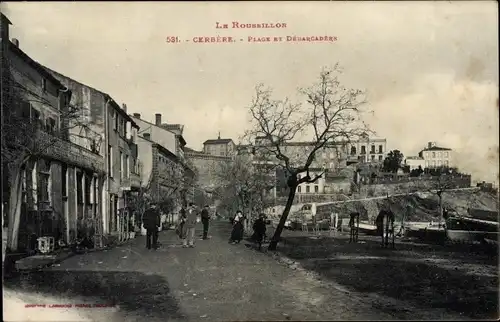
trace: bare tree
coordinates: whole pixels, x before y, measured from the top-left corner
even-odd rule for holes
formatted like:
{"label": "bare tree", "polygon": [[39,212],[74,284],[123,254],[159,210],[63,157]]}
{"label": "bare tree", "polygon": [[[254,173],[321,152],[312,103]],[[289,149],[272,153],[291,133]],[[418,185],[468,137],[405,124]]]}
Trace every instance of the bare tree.
{"label": "bare tree", "polygon": [[[20,80],[15,71],[10,65],[8,59],[4,59],[5,67],[2,74],[2,109],[3,123],[1,143],[2,152],[3,182],[7,188],[2,191],[2,199],[6,196],[8,201],[7,220],[8,228],[7,249],[14,252],[17,248],[18,237],[21,213],[23,174],[30,164],[46,156],[51,149],[58,148],[62,141],[69,140],[69,133],[71,128],[79,126],[86,126],[82,122],[80,107],[69,104],[71,95],[69,90],[63,91],[64,98],[60,108],[54,106],[52,102],[43,95]],[[39,118],[39,111],[31,109],[31,104],[49,108],[47,110],[54,114],[55,119],[59,119],[59,124],[43,124]]]}
{"label": "bare tree", "polygon": [[[361,118],[361,107],[366,102],[365,93],[361,90],[347,88],[341,85],[339,78],[341,71],[337,63],[332,69],[323,68],[319,76],[318,82],[307,88],[299,90],[306,100],[306,104],[293,104],[288,99],[282,100],[272,100],[272,91],[259,84],[256,88],[256,95],[249,109],[251,117],[252,127],[245,135],[248,140],[262,139],[266,142],[257,146],[258,153],[270,156],[272,160],[284,168],[287,176],[287,185],[289,189],[288,199],[279,223],[269,246],[269,250],[275,250],[279,240],[294,199],[297,186],[302,183],[313,183],[323,176],[324,172],[313,176],[310,175],[310,170],[317,152],[328,144],[335,144],[342,145],[352,140],[364,137],[370,132],[368,128]],[[304,159],[294,159],[285,151],[284,146],[302,134],[312,136],[311,146]],[[300,180],[297,175],[301,175]]]}
{"label": "bare tree", "polygon": [[238,156],[231,162],[221,163],[215,171],[216,179],[219,187],[223,188],[225,199],[220,201],[227,203],[221,207],[231,209],[236,208],[246,212],[247,221],[245,227],[249,229],[249,224],[255,214],[263,211],[267,200],[267,192],[275,186],[275,177],[274,173],[275,169],[275,165],[257,164],[250,159],[243,156]]}

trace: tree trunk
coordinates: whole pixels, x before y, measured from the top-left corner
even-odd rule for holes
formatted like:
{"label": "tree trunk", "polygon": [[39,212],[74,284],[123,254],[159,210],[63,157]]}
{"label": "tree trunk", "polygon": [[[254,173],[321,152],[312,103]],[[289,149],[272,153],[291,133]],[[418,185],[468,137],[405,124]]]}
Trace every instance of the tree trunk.
{"label": "tree trunk", "polygon": [[293,203],[296,191],[296,186],[291,186],[290,190],[285,208],[281,217],[278,225],[269,245],[268,250],[272,251],[276,251],[278,243],[285,224]]}
{"label": "tree trunk", "polygon": [[22,171],[20,167],[11,172],[9,204],[8,215],[8,226],[7,249],[10,251],[16,251],[18,246],[18,239],[20,220],[21,214],[22,192]]}

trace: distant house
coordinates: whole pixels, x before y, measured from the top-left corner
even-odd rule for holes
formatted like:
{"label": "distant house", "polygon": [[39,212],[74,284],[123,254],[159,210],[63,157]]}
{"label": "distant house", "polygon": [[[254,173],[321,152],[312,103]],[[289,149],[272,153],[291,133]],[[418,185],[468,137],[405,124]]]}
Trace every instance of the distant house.
{"label": "distant house", "polygon": [[417,156],[410,156],[405,159],[405,165],[407,165],[409,167],[410,171],[416,169],[418,169],[420,166],[423,170],[425,167],[425,162],[424,158]]}
{"label": "distant house", "polygon": [[434,168],[449,167],[453,167],[453,153],[452,149],[437,146],[435,142],[428,142],[428,146],[419,152],[419,157],[423,158],[425,168]]}
{"label": "distant house", "polygon": [[203,152],[210,155],[219,156],[232,156],[235,154],[236,150],[235,144],[232,139],[221,139],[219,134],[218,139],[211,139],[207,140],[202,144],[204,145]]}

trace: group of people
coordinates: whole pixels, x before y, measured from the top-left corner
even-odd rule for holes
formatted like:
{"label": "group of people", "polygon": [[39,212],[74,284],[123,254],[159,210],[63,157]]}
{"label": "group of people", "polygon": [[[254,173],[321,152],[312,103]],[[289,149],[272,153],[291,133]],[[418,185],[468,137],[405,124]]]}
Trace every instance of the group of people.
{"label": "group of people", "polygon": [[[233,227],[230,238],[230,244],[236,244],[240,243],[243,238],[244,232],[244,223],[245,217],[239,209],[235,216],[232,220]],[[254,232],[251,239],[255,241],[258,245],[259,250],[260,250],[263,242],[266,235],[266,228],[265,215],[261,213],[258,218],[253,225],[253,230]]]}
{"label": "group of people", "polygon": [[[177,235],[182,239],[182,246],[186,248],[188,247],[193,248],[195,243],[195,229],[199,214],[203,225],[203,239],[209,239],[208,234],[210,219],[209,205],[207,205],[199,212],[198,208],[191,202],[188,207],[182,207],[180,211],[180,218],[176,230]],[[160,213],[155,204],[151,204],[150,208],[145,211],[143,215],[143,225],[146,230],[146,249],[158,249],[158,228],[161,226]],[[235,244],[240,243],[244,235],[244,222],[245,218],[242,211],[238,210],[235,216],[232,220],[233,227],[230,238],[230,243]],[[252,238],[258,245],[260,250],[266,234],[266,228],[265,215],[261,213],[253,225],[253,233]]]}
{"label": "group of people", "polygon": [[[190,203],[188,207],[183,207],[180,211],[180,219],[176,231],[178,235],[183,241],[183,247],[194,247],[195,233],[195,229],[199,212],[194,204]],[[146,229],[146,249],[158,249],[158,229],[161,224],[161,218],[159,210],[157,208],[156,204],[153,203],[144,213],[142,219],[144,228]],[[203,224],[203,239],[208,239],[208,233],[210,218],[209,207],[207,204],[201,212],[201,220]]]}

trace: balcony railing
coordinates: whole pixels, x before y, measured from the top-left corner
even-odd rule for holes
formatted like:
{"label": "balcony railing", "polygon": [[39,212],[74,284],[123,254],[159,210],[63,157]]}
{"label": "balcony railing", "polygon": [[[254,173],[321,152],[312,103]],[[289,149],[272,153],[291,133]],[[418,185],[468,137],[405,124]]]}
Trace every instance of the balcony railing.
{"label": "balcony railing", "polygon": [[69,141],[64,140],[55,136],[40,130],[37,134],[39,138],[38,146],[45,150],[41,153],[48,157],[70,164],[80,167],[93,170],[97,172],[104,173],[105,171],[104,162],[104,158],[98,154],[91,151],[83,147]]}

